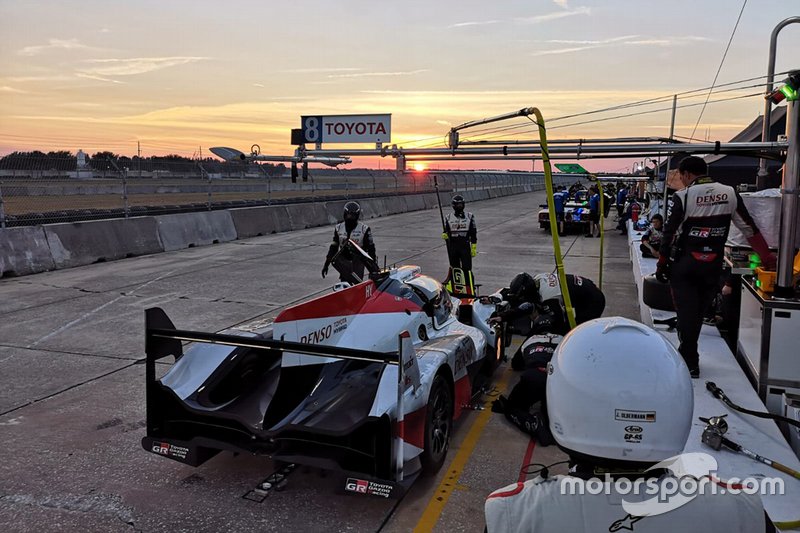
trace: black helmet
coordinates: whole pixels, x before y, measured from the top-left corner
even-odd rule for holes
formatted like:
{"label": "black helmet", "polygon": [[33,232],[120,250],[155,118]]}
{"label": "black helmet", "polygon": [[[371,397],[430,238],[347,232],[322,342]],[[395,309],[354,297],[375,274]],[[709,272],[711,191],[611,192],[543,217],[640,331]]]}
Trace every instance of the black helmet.
{"label": "black helmet", "polygon": [[515,276],[512,280],[509,287],[509,297],[511,301],[528,300],[535,300],[531,303],[538,303],[540,298],[536,282],[532,276],[524,272]]}
{"label": "black helmet", "polygon": [[357,221],[359,218],[361,210],[360,206],[357,202],[353,201],[348,201],[344,206],[344,212],[343,216],[346,221],[348,220]]}
{"label": "black helmet", "polygon": [[452,199],[451,204],[454,210],[459,211],[463,211],[465,206],[465,201],[463,196],[459,194],[460,195],[454,195]]}

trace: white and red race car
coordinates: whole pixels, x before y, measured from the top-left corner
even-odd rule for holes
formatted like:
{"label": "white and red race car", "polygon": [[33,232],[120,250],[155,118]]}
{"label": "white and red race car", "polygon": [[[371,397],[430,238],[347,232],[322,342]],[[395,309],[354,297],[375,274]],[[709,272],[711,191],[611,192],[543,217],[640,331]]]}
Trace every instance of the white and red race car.
{"label": "white and red race car", "polygon": [[[489,379],[504,352],[504,338],[487,323],[497,306],[486,299],[456,298],[446,292],[439,281],[422,274],[416,265],[387,270],[372,269],[368,280],[283,310],[270,325],[254,324],[215,334],[177,330],[161,308],[146,310],[147,433],[142,442],[145,450],[197,467],[222,450],[263,455],[280,462],[303,464],[339,471],[370,486],[392,488],[373,492],[386,497],[399,485],[406,486],[422,471],[436,471],[445,460],[454,423]],[[176,362],[162,378],[156,378],[156,360],[172,355]],[[350,483],[354,492],[364,492],[361,485]],[[193,342],[184,353],[181,341]]]}

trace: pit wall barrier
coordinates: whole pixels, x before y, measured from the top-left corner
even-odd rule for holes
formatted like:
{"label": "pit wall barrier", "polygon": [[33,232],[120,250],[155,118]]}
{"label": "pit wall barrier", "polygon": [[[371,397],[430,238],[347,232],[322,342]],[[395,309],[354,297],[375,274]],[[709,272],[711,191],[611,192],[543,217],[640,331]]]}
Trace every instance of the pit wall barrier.
{"label": "pit wall barrier", "polygon": [[[4,228],[0,228],[0,277],[14,277],[143,255],[159,253],[253,237],[335,224],[339,221],[346,201],[338,201],[280,205],[89,221]],[[438,208],[436,193],[425,193],[359,199],[363,218],[370,219],[400,213]],[[543,190],[544,184],[536,182],[532,184],[487,189],[457,191],[468,202],[481,201],[499,197]],[[448,207],[453,191],[440,193],[442,204]],[[567,184],[575,181],[573,177],[554,180],[556,184]]]}

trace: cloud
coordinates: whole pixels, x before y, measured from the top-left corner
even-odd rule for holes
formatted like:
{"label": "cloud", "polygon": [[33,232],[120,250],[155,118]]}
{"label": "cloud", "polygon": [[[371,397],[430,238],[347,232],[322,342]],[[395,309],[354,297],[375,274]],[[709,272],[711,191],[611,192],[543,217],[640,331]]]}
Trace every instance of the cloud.
{"label": "cloud", "polygon": [[463,27],[478,26],[496,24],[500,22],[499,20],[489,20],[487,21],[469,21],[457,23],[447,26],[448,29],[461,28]]}
{"label": "cloud", "polygon": [[584,45],[606,44],[621,41],[627,41],[631,39],[635,39],[640,37],[640,35],[627,35],[629,36],[624,36],[600,40],[571,40],[555,39],[543,41],[541,42],[557,44]]}
{"label": "cloud", "polygon": [[332,74],[327,77],[329,78],[335,79],[342,78],[350,78],[373,77],[384,77],[407,76],[428,72],[430,69],[419,69],[411,71],[397,71],[375,72],[366,72],[343,74]]}
{"label": "cloud", "polygon": [[685,45],[691,43],[712,41],[711,39],[697,36],[683,36],[668,38],[653,38],[643,39],[638,35],[631,35],[601,40],[549,40],[543,42],[555,44],[568,44],[579,45],[568,47],[536,51],[531,54],[532,57],[537,57],[551,55],[557,55],[602,48],[606,48],[622,46],[660,46],[660,47]]}
{"label": "cloud", "polygon": [[567,9],[568,9],[568,0],[553,0],[553,3],[562,8]]}
{"label": "cloud", "polygon": [[94,59],[84,61],[97,66],[81,69],[77,72],[86,76],[97,76],[101,77],[120,76],[127,76],[141,74],[155,71],[167,68],[196,62],[211,59],[207,57],[175,56],[177,57],[170,57],[132,58],[124,59]]}
{"label": "cloud", "polygon": [[264,85],[260,83],[253,83],[253,86],[256,87],[261,88],[265,88],[265,85]]}
{"label": "cloud", "polygon": [[35,56],[44,53],[56,50],[92,50],[93,48],[80,43],[77,39],[70,39],[66,40],[58,39],[49,39],[48,44],[40,45],[27,46],[18,51],[18,55],[29,56]]}
{"label": "cloud", "polygon": [[444,120],[436,120],[436,123],[440,125],[447,126],[451,126],[452,124],[451,122]]}
{"label": "cloud", "polygon": [[283,72],[290,73],[306,74],[307,73],[319,73],[342,72],[354,72],[362,70],[361,68],[349,67],[311,67],[307,68],[303,68],[293,69],[283,71]]}
{"label": "cloud", "polygon": [[589,45],[591,46],[570,47],[557,49],[547,50],[535,52],[530,55],[533,57],[537,57],[549,55],[557,55],[571,53],[598,48],[604,47],[606,45]]}
{"label": "cloud", "polygon": [[28,92],[8,86],[0,86],[0,93],[11,93],[22,94]]}
{"label": "cloud", "polygon": [[14,76],[6,78],[10,81],[17,83],[35,82],[44,81],[64,81],[72,79],[71,76],[61,75],[42,75],[40,76]]}
{"label": "cloud", "polygon": [[76,72],[76,77],[93,80],[105,82],[109,83],[122,84],[123,82],[116,80],[86,73],[80,72]]}
{"label": "cloud", "polygon": [[528,17],[519,17],[514,20],[517,22],[523,24],[538,24],[543,22],[547,22],[568,17],[580,15],[591,15],[591,8],[583,6],[540,15]]}

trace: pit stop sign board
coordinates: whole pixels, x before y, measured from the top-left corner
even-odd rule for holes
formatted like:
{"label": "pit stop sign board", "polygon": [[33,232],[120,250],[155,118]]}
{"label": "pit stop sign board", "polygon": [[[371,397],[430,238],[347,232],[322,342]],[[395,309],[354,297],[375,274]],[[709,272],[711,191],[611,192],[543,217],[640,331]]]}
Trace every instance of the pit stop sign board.
{"label": "pit stop sign board", "polygon": [[301,116],[301,126],[304,143],[389,143],[391,138],[391,114],[379,114],[377,115],[339,115],[317,116]]}

